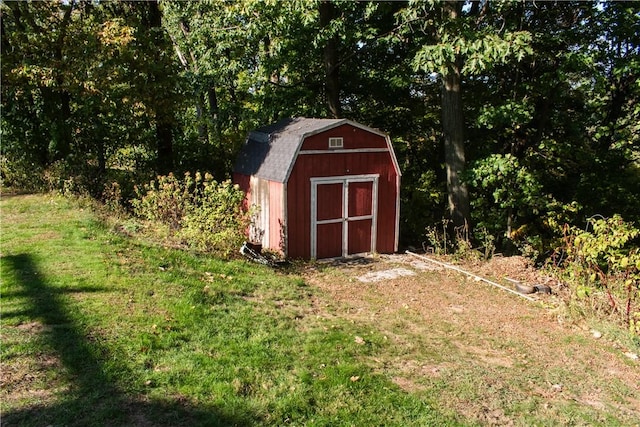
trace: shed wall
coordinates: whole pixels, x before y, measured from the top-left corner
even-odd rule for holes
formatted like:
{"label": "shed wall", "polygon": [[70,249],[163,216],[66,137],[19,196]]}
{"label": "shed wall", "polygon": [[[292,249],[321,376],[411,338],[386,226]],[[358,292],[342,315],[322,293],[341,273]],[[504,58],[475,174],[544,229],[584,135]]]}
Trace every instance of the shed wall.
{"label": "shed wall", "polygon": [[[332,152],[328,150],[326,154],[308,154],[300,153],[292,170],[287,187],[288,249],[288,256],[294,258],[310,258],[311,254],[311,212],[310,177],[324,177],[374,174],[379,174],[378,201],[378,221],[376,237],[376,251],[382,253],[391,253],[395,251],[396,240],[397,190],[398,176],[395,170],[390,152],[361,152],[349,153],[348,150]],[[313,135],[318,139],[326,141],[328,132],[320,135]],[[303,147],[312,145],[307,145],[305,140]]]}
{"label": "shed wall", "polygon": [[285,205],[284,184],[276,182],[269,181],[269,191],[270,195],[269,212],[269,220],[268,225],[269,231],[267,247],[273,250],[282,252],[286,254],[286,236],[284,232],[284,228],[286,223],[284,213],[285,215]]}
{"label": "shed wall", "polygon": [[254,206],[259,207],[254,219],[254,223],[247,232],[250,239],[255,237],[257,233],[262,235],[260,241],[264,247],[277,251],[285,249],[283,238],[284,240],[283,225],[285,224],[284,213],[285,200],[284,195],[284,185],[280,183],[240,174],[234,174],[233,179],[234,183],[238,184],[245,194],[244,208],[248,209]]}
{"label": "shed wall", "polygon": [[250,183],[250,176],[242,174],[237,173],[233,173],[232,179],[233,183],[237,184],[245,193],[244,205],[243,208],[248,209],[250,205],[250,190],[251,192]]}
{"label": "shed wall", "polygon": [[333,137],[343,137],[344,149],[359,149],[368,148],[387,149],[386,140],[383,136],[374,134],[365,130],[346,124],[328,130],[321,133],[309,136],[303,142],[301,150],[324,150],[331,151],[328,147],[328,138]]}

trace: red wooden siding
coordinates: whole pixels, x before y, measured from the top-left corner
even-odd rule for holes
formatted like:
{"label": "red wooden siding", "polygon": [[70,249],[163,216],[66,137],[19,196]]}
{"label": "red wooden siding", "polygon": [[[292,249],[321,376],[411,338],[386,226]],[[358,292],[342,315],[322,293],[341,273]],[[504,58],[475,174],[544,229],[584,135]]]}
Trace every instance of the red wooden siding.
{"label": "red wooden siding", "polygon": [[369,252],[371,251],[371,239],[372,219],[367,219],[363,220],[349,222],[348,239],[348,254],[355,254]]}
{"label": "red wooden siding", "polygon": [[343,255],[341,250],[342,246],[343,226],[342,221],[337,223],[322,224],[318,225],[318,235],[317,240],[318,248],[317,259],[339,257]]}
{"label": "red wooden siding", "polygon": [[[376,251],[383,253],[392,253],[395,249],[396,236],[397,176],[390,152],[360,152],[350,153],[344,151],[339,153],[315,154],[299,154],[292,170],[287,187],[287,207],[288,229],[288,255],[293,258],[310,258],[311,201],[310,190],[310,177],[320,177],[378,174],[378,220],[376,238]],[[321,141],[328,147],[328,136],[344,136],[328,131],[311,137]],[[328,226],[318,230],[318,248],[321,245],[320,237]],[[349,252],[353,253],[351,245],[355,251],[357,245],[354,241],[349,244]],[[356,191],[352,197],[365,197],[363,192]],[[378,135],[366,134],[376,140]],[[323,258],[320,248],[317,257]],[[356,226],[366,228],[365,223]],[[380,137],[380,141],[385,142],[384,138]],[[307,147],[307,140],[302,145]],[[345,146],[347,141],[345,136]]]}
{"label": "red wooden siding", "polygon": [[239,186],[245,193],[244,206],[242,206],[246,209],[248,209],[250,205],[250,176],[245,175],[236,173],[233,173],[233,182]]}
{"label": "red wooden siding", "polygon": [[335,183],[333,184],[327,184],[321,185],[318,189],[317,200],[317,220],[321,221],[342,218],[343,214],[343,183]]}
{"label": "red wooden siding", "polygon": [[362,129],[346,124],[308,137],[303,142],[301,150],[328,150],[328,139],[331,137],[343,137],[343,149],[379,148],[387,148],[386,139],[382,136],[374,134]]}
{"label": "red wooden siding", "polygon": [[[349,184],[348,193],[348,217],[368,216],[373,214],[373,182],[354,182]],[[350,221],[348,225],[348,254],[354,254],[367,252],[371,251],[372,219],[360,219],[362,220]]]}
{"label": "red wooden siding", "polygon": [[371,182],[357,182],[349,184],[349,196],[348,207],[349,211],[348,213],[349,217],[371,215],[372,211],[373,196],[372,191],[373,186]]}

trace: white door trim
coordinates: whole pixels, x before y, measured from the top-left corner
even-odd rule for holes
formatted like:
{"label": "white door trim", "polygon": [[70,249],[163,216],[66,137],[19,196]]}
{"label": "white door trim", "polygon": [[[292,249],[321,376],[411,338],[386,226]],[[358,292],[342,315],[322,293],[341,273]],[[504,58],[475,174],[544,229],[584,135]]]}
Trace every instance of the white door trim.
{"label": "white door trim", "polygon": [[[355,175],[324,177],[314,177],[310,178],[311,188],[311,228],[310,232],[311,258],[316,260],[317,256],[317,225],[343,222],[342,239],[342,257],[348,256],[349,221],[354,221],[372,219],[371,232],[371,252],[375,252],[376,248],[377,221],[378,205],[378,188],[379,174],[366,174],[362,175]],[[317,186],[326,184],[342,184],[343,207],[341,218],[322,220],[317,220]],[[371,215],[349,217],[349,183],[357,183],[360,182],[372,182],[372,200]]]}

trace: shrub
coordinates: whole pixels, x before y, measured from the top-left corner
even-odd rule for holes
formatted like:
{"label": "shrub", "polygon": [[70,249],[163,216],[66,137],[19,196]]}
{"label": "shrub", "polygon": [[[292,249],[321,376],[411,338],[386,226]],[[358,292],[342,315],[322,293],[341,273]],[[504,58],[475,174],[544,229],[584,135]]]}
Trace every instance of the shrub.
{"label": "shrub", "polygon": [[158,176],[156,180],[152,180],[149,184],[145,184],[142,188],[136,187],[135,192],[137,197],[131,201],[135,214],[143,218],[153,221],[157,221],[167,225],[175,230],[180,228],[181,222],[185,214],[186,210],[192,203],[190,199],[195,196],[194,182],[189,173],[185,174],[185,180],[181,181],[171,174],[164,176]]}
{"label": "shrub", "polygon": [[471,163],[464,175],[471,193],[472,213],[472,221],[475,229],[483,230],[494,238],[492,244],[503,253],[518,253],[537,260],[553,250],[557,243],[559,224],[573,223],[580,208],[577,202],[562,203],[545,190],[539,171],[534,171],[523,161],[510,154],[503,155],[495,154]]}
{"label": "shrub", "polygon": [[42,167],[33,162],[22,159],[10,159],[6,156],[0,154],[0,186],[4,188],[11,187],[21,190],[28,191],[41,191],[47,188],[43,178],[44,171]]}
{"label": "shrub", "polygon": [[626,324],[632,334],[640,335],[640,262],[640,252],[636,240],[640,234],[640,230],[624,220],[616,214],[611,218],[592,218],[587,222],[592,231],[578,229],[574,227],[565,227],[564,245],[563,250],[567,257],[562,275],[571,288],[573,300],[584,302],[587,307],[614,317]]}
{"label": "shrub", "polygon": [[185,174],[184,179],[180,180],[172,174],[161,176],[140,188],[136,189],[137,198],[132,201],[135,214],[143,218],[165,224],[175,231],[177,236],[190,246],[202,251],[211,252],[223,257],[228,257],[237,251],[245,237],[251,216],[241,208],[245,193],[229,181],[216,182],[210,174],[203,175],[198,172],[193,176],[189,173]]}
{"label": "shrub", "polygon": [[228,258],[232,253],[236,253],[246,238],[245,233],[249,225],[249,215],[242,208],[244,194],[237,185],[233,185],[230,181],[217,182],[208,175],[198,189],[197,196],[193,199],[183,219],[181,235],[190,245],[198,249],[217,253]]}

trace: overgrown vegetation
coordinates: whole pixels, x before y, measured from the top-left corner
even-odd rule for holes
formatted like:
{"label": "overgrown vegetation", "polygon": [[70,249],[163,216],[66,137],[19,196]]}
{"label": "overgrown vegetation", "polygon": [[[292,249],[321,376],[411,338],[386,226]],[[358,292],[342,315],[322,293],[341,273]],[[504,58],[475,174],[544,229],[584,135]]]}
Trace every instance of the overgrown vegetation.
{"label": "overgrown vegetation", "polygon": [[[543,261],[538,267],[557,277],[569,291],[565,304],[576,309],[576,315],[583,318],[596,319],[605,319],[627,329],[630,335],[640,339],[640,241],[640,228],[617,215],[610,218],[600,217],[589,218],[586,229],[570,226],[565,223],[562,228],[563,237],[554,241],[557,246],[552,256],[543,258],[531,257]],[[480,259],[487,260],[493,256],[495,249],[493,242],[493,235],[485,230],[477,231],[475,242],[480,242],[478,247],[474,247],[465,229],[456,228],[454,238],[449,231],[450,222],[444,219],[440,225],[426,228],[425,251],[444,256],[448,256],[458,261],[467,262]]]}
{"label": "overgrown vegetation", "polygon": [[[138,426],[424,425],[475,425],[485,423],[536,425],[578,424],[629,425],[639,420],[636,364],[602,341],[586,339],[582,331],[563,327],[545,317],[545,309],[469,283],[423,271],[412,294],[396,290],[389,304],[381,304],[380,293],[387,293],[389,284],[363,286],[352,305],[297,275],[238,260],[224,261],[212,256],[155,245],[121,232],[130,220],[123,218],[111,225],[98,221],[87,205],[55,195],[4,196],[0,202],[3,218],[1,244],[2,344],[1,351],[3,385],[0,396],[3,425]],[[316,280],[354,297],[352,276],[330,266],[315,267]],[[475,302],[491,293],[492,309],[509,310],[505,315],[514,324],[506,328],[485,315],[485,305]],[[460,302],[460,295],[469,293],[473,298]],[[438,301],[430,309],[428,294]]]}
{"label": "overgrown vegetation", "polygon": [[585,309],[596,315],[612,318],[626,326],[631,334],[640,338],[640,252],[638,239],[640,230],[633,225],[622,220],[620,216],[609,218],[590,218],[586,229],[582,230],[574,227],[566,227],[563,245],[555,260],[560,268],[556,271],[570,287],[574,304],[579,304],[581,308]]}
{"label": "overgrown vegetation", "polygon": [[244,193],[230,181],[216,182],[211,175],[197,172],[193,176],[186,172],[182,181],[172,174],[161,176],[140,188],[136,188],[137,197],[131,201],[135,214],[140,217],[166,225],[185,243],[199,250],[216,254],[227,259],[232,253],[236,253],[245,239],[250,220],[250,214],[243,207]]}

